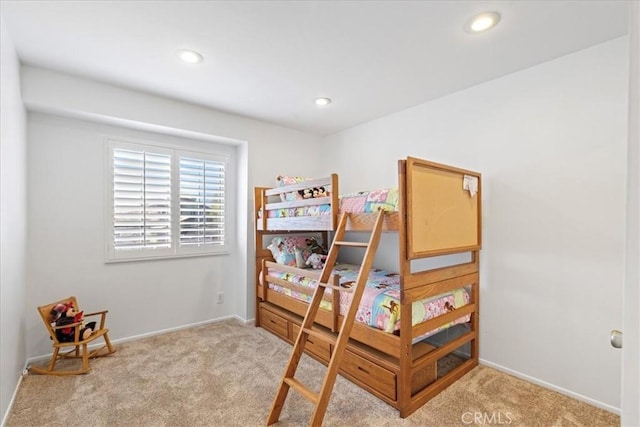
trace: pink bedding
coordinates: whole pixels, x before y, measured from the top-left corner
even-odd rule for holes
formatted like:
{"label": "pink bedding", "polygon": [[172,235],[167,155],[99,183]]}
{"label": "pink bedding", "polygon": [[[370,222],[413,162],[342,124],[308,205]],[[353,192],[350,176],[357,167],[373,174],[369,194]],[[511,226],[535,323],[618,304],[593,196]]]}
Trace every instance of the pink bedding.
{"label": "pink bedding", "polygon": [[[376,212],[380,209],[388,211],[398,211],[398,188],[369,191],[340,195],[339,198],[340,203],[339,212],[362,213],[371,213]],[[272,210],[268,213],[268,218],[281,218],[290,217],[327,215],[331,213],[330,204],[316,205],[301,207]]]}
{"label": "pink bedding", "polygon": [[[370,273],[363,296],[356,315],[356,321],[385,331],[389,333],[397,333],[400,326],[399,303],[400,291],[399,274],[377,269],[373,269]],[[414,302],[412,306],[412,324],[415,325],[461,307],[469,303],[469,294],[463,287],[453,291],[423,300]],[[355,282],[358,272],[359,266],[347,264],[336,264],[333,273],[340,276],[340,285],[346,287]],[[304,276],[294,275],[270,269],[268,274],[275,277],[314,289],[316,281]],[[311,301],[311,295],[306,294],[270,283],[269,288],[305,302]],[[346,315],[352,294],[344,292],[340,294],[340,314]],[[460,318],[426,334],[420,339],[434,334],[455,324],[468,322],[471,317],[467,315]],[[321,308],[331,310],[331,303],[327,301],[322,301]]]}

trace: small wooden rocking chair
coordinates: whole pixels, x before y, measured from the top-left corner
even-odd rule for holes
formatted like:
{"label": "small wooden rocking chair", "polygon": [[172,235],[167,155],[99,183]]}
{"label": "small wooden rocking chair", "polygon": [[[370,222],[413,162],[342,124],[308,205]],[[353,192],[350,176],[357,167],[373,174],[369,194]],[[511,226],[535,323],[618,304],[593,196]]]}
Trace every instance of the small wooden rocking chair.
{"label": "small wooden rocking chair", "polygon": [[[107,310],[91,313],[84,313],[84,319],[93,316],[100,316],[100,320],[97,327],[90,336],[85,339],[81,337],[82,322],[73,323],[57,327],[52,324],[51,312],[54,307],[59,304],[66,304],[71,302],[76,310],[79,311],[76,297],[72,296],[65,299],[42,306],[38,307],[38,311],[53,342],[53,353],[47,368],[34,366],[30,367],[29,371],[37,374],[60,375],[70,375],[85,374],[90,370],[89,359],[114,353],[115,349],[112,346],[108,336],[108,330],[105,325]],[[82,368],[75,370],[54,370],[57,359],[78,359],[82,358]],[[61,342],[58,338],[56,331],[63,328],[73,328],[73,341],[65,342]],[[105,344],[89,352],[87,346],[100,337],[104,338]],[[106,348],[108,352],[100,352]]]}

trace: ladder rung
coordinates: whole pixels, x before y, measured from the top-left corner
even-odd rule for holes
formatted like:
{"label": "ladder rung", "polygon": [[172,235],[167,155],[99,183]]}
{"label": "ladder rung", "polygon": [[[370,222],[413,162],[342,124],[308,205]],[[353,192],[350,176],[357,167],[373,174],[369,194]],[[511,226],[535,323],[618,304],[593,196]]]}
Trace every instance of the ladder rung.
{"label": "ladder rung", "polygon": [[337,291],[350,293],[354,292],[355,288],[354,286],[347,287],[337,286],[330,284],[322,282],[318,282],[318,286],[321,286],[325,288],[332,289]]}
{"label": "ladder rung", "polygon": [[311,390],[306,386],[294,378],[284,378],[283,381],[291,387],[297,391],[308,400],[315,404],[317,404],[319,396]]}
{"label": "ladder rung", "polygon": [[332,334],[318,329],[310,328],[303,328],[304,332],[311,336],[316,337],[328,343],[335,344],[336,340],[336,336]]}
{"label": "ladder rung", "polygon": [[341,241],[335,241],[334,244],[340,246],[359,247],[367,248],[370,245],[366,242],[359,242]]}

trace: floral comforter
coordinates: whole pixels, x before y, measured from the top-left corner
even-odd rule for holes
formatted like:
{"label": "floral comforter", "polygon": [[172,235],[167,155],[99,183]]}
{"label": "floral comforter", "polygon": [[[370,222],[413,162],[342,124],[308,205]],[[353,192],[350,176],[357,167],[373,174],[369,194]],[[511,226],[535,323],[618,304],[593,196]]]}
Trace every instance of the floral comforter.
{"label": "floral comforter", "polygon": [[[389,333],[396,333],[400,327],[400,314],[399,305],[400,295],[399,274],[379,269],[373,269],[370,273],[356,316],[356,321],[385,331]],[[412,324],[415,325],[460,307],[469,303],[469,293],[463,288],[458,289],[426,299],[414,302],[412,308]],[[332,273],[340,275],[340,285],[346,287],[353,285],[357,278],[359,266],[347,264],[336,264]],[[269,275],[306,287],[315,288],[316,281],[301,275],[295,275],[270,269]],[[302,301],[310,302],[312,295],[296,291],[276,285],[270,283],[269,288]],[[352,294],[343,291],[340,295],[340,312],[343,316],[347,312]],[[470,316],[466,315],[437,329],[426,333],[422,338],[432,335],[455,324],[469,322]],[[321,308],[331,310],[331,301],[322,301]],[[331,292],[331,288],[326,290],[327,294]]]}
{"label": "floral comforter", "polygon": [[[362,213],[372,213],[376,212],[380,209],[388,211],[398,211],[398,188],[387,189],[345,194],[339,196],[340,205],[339,212]],[[322,204],[302,207],[278,209],[276,210],[270,210],[268,216],[271,218],[279,218],[305,216],[314,216],[327,215],[331,213],[330,204]]]}

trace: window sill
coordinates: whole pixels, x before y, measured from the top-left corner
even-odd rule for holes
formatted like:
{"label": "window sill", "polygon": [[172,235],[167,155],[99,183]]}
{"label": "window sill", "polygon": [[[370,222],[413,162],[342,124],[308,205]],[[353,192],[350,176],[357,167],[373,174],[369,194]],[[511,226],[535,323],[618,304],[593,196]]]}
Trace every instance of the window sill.
{"label": "window sill", "polygon": [[169,254],[147,255],[136,255],[132,254],[127,256],[107,256],[104,261],[105,264],[114,264],[126,262],[137,262],[150,261],[163,260],[187,258],[202,257],[224,256],[230,254],[230,250],[223,250],[225,251],[205,252],[198,252],[178,254]]}

